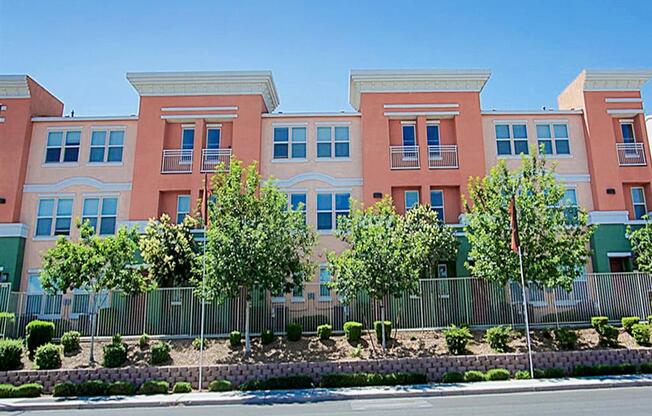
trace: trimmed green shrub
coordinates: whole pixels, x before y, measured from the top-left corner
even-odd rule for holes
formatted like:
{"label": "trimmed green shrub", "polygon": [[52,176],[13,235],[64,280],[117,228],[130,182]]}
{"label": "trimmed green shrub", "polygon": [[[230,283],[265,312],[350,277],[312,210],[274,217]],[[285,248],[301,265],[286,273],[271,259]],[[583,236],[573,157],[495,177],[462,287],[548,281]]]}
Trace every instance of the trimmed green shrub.
{"label": "trimmed green shrub", "polygon": [[53,322],[36,320],[27,324],[26,329],[26,339],[27,345],[30,355],[33,355],[37,348],[40,346],[51,342],[54,336],[55,326]]}
{"label": "trimmed green shrub", "polygon": [[230,381],[226,380],[215,380],[211,382],[210,382],[208,387],[209,391],[214,392],[220,392],[229,391],[233,389],[232,383]]}
{"label": "trimmed green shrub", "polygon": [[287,339],[290,341],[295,342],[300,340],[302,335],[302,325],[297,323],[291,323],[289,324],[288,324],[286,329],[287,335]]}
{"label": "trimmed green shrub", "polygon": [[485,379],[489,381],[509,380],[510,378],[510,372],[506,369],[490,369],[492,370],[488,370],[485,376]]}
{"label": "trimmed green shrub", "polygon": [[231,348],[236,348],[241,346],[241,342],[242,336],[240,332],[238,331],[231,331],[229,335],[229,341]]}
{"label": "trimmed green shrub", "polygon": [[261,343],[264,345],[268,345],[274,342],[275,338],[275,335],[272,329],[266,329],[262,331],[261,336]]}
{"label": "trimmed green shrub", "polygon": [[122,342],[122,337],[120,333],[117,333],[112,336],[112,343],[117,344],[121,344]]}
{"label": "trimmed green shrub", "polygon": [[151,380],[147,381],[140,386],[139,393],[146,395],[163,394],[167,394],[169,389],[169,385],[167,381],[157,381]]}
{"label": "trimmed green shrub", "polygon": [[648,324],[638,323],[632,326],[630,333],[631,335],[639,345],[645,346],[650,344],[650,327]]}
{"label": "trimmed green shrub", "polygon": [[561,378],[565,377],[566,373],[564,369],[562,368],[548,368],[543,370],[543,377],[538,377],[541,378]]}
{"label": "trimmed green shrub", "polygon": [[139,342],[138,340],[139,347],[141,350],[146,349],[149,345],[150,340],[150,336],[148,334],[144,333],[139,338]]}
{"label": "trimmed green shrub", "polygon": [[[192,342],[192,347],[196,350],[200,350],[202,347],[202,343],[201,338],[195,338]],[[205,338],[204,337],[203,348],[206,349],[207,343]]]}
{"label": "trimmed green shrub", "polygon": [[169,343],[161,341],[157,341],[151,348],[151,363],[154,365],[158,365],[168,363],[171,359],[170,355],[171,347]]}
{"label": "trimmed green shrub", "polygon": [[[382,342],[382,321],[374,321],[374,328],[378,342]],[[385,339],[388,340],[391,338],[392,322],[390,321],[385,321]]]}
{"label": "trimmed green shrub", "polygon": [[78,384],[76,388],[77,390],[77,395],[83,397],[88,397],[103,396],[107,395],[109,384],[100,380],[90,380]]}
{"label": "trimmed green shrub", "polygon": [[619,333],[618,329],[608,324],[608,317],[599,316],[597,317],[592,317],[591,320],[592,327],[594,328],[600,337],[600,342],[602,345],[614,347],[618,345],[618,337]]}
{"label": "trimmed green shrub", "polygon": [[515,373],[515,379],[522,380],[530,379],[531,377],[530,371],[524,370],[520,370]]}
{"label": "trimmed green shrub", "polygon": [[565,328],[558,328],[553,330],[555,342],[559,349],[566,350],[572,350],[576,348],[577,340],[578,339],[577,332],[571,329]]}
{"label": "trimmed green shrub", "polygon": [[447,346],[450,353],[454,355],[463,355],[466,351],[466,347],[468,342],[472,337],[470,330],[466,327],[459,327],[452,325],[444,330],[444,334]]}
{"label": "trimmed green shrub", "polygon": [[127,350],[125,345],[121,343],[112,343],[104,346],[103,349],[103,366],[108,368],[112,368],[121,367],[126,362],[127,358]]}
{"label": "trimmed green shrub", "polygon": [[30,398],[42,396],[41,395],[43,391],[43,385],[36,383],[29,383],[18,386],[14,386],[9,384],[0,384],[0,398]]}
{"label": "trimmed green shrub", "polygon": [[632,328],[634,325],[640,323],[640,317],[634,316],[630,316],[628,317],[622,317],[621,320],[622,326],[626,332],[631,334]]}
{"label": "trimmed green shrub", "polygon": [[62,363],[61,354],[61,347],[54,344],[49,343],[39,346],[37,349],[34,356],[34,363],[37,369],[43,370],[50,369],[55,369],[60,368]]}
{"label": "trimmed green shrub", "polygon": [[600,327],[606,325],[608,325],[609,319],[608,317],[604,316],[595,316],[591,318],[591,326],[596,330]]}
{"label": "trimmed green shrub", "polygon": [[191,383],[187,382],[178,382],[174,384],[172,391],[172,393],[188,393],[192,392],[192,387]]}
{"label": "trimmed green shrub", "polygon": [[80,342],[81,334],[76,331],[68,331],[63,334],[60,340],[60,342],[63,347],[63,352],[66,354],[71,354],[80,351]]}
{"label": "trimmed green shrub", "polygon": [[129,382],[121,381],[117,381],[108,385],[107,392],[108,395],[129,396],[136,394],[137,389],[135,385]]}
{"label": "trimmed green shrub", "polygon": [[640,372],[644,374],[652,374],[652,362],[647,362],[649,363],[645,363],[641,364],[640,368]]}
{"label": "trimmed green shrub", "polygon": [[353,321],[349,321],[344,323],[344,331],[347,341],[351,342],[355,342],[359,341],[362,335],[363,328],[363,324],[358,322]]}
{"label": "trimmed green shrub", "polygon": [[474,370],[469,370],[464,373],[464,381],[467,382],[474,382],[485,381],[486,377],[484,373],[480,371]]}
{"label": "trimmed green shrub", "polygon": [[425,384],[428,382],[426,373],[404,372],[392,372],[394,373],[383,374],[383,385],[404,385]]}
{"label": "trimmed green shrub", "polygon": [[427,383],[427,375],[422,373],[398,372],[384,374],[359,372],[360,373],[337,373],[327,374],[321,377],[320,387],[334,388],[347,387],[373,386],[388,385],[404,385],[423,384]]}
{"label": "trimmed green shrub", "polygon": [[652,324],[652,315],[648,316],[647,315],[647,320],[648,324]]}
{"label": "trimmed green shrub", "polygon": [[485,339],[492,349],[497,352],[506,352],[508,349],[508,344],[512,337],[512,330],[511,326],[504,325],[493,327],[488,329],[485,334]]}
{"label": "trimmed green shrub", "polygon": [[75,384],[70,382],[65,382],[63,383],[59,383],[54,386],[53,391],[53,397],[70,397],[77,396],[77,388]]}
{"label": "trimmed green shrub", "polygon": [[307,375],[297,375],[293,376],[274,377],[264,380],[254,380],[244,383],[240,386],[240,390],[246,391],[257,390],[274,390],[297,389],[305,389],[313,387],[313,382],[311,377]]}
{"label": "trimmed green shrub", "polygon": [[540,379],[545,378],[545,374],[544,370],[536,368],[533,370],[534,374],[534,378],[536,379]]}
{"label": "trimmed green shrub", "polygon": [[623,364],[611,366],[607,365],[590,366],[582,365],[575,366],[571,375],[580,377],[583,376],[615,375],[636,374],[636,366],[632,364],[628,363],[623,363]]}
{"label": "trimmed green shrub", "polygon": [[443,375],[442,379],[442,383],[459,383],[464,381],[464,374],[457,372],[447,372]]}
{"label": "trimmed green shrub", "polygon": [[11,340],[7,339],[0,341],[0,371],[5,371],[16,370],[20,368],[21,364],[21,360],[23,349],[21,340]]}
{"label": "trimmed green shrub", "polygon": [[331,337],[332,333],[332,326],[328,324],[324,324],[317,327],[317,336],[318,336],[320,340],[327,340]]}

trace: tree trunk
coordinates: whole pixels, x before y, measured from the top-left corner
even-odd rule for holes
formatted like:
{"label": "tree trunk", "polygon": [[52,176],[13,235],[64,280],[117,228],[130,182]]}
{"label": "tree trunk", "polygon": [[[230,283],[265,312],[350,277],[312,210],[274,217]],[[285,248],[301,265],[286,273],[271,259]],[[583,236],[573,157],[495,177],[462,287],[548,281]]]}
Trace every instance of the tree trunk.
{"label": "tree trunk", "polygon": [[383,299],[380,306],[381,312],[381,322],[382,344],[383,352],[384,352],[386,348],[386,344],[385,323],[385,316],[384,303],[384,299]]}
{"label": "tree trunk", "polygon": [[94,340],[96,331],[97,321],[96,323],[97,315],[97,306],[96,293],[94,289],[91,294],[91,336],[91,341],[89,359],[89,363],[91,366],[94,362]]}
{"label": "tree trunk", "polygon": [[245,321],[245,353],[248,355],[250,352],[251,347],[250,342],[250,330],[249,326],[250,320],[250,308],[251,302],[248,298],[246,302]]}

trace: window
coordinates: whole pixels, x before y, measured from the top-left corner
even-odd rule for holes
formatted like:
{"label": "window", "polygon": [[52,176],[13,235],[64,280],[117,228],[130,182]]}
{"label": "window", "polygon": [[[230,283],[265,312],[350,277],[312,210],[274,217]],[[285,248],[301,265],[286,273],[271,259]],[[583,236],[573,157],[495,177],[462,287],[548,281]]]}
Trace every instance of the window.
{"label": "window", "polygon": [[294,286],[292,292],[292,301],[297,302],[301,302],[305,300],[304,297],[304,289],[303,285],[298,285],[300,286]]}
{"label": "window", "polygon": [[439,125],[435,124],[429,124],[426,126],[427,140],[427,145],[430,146],[439,146],[440,144]]}
{"label": "window", "polygon": [[89,158],[89,162],[94,163],[111,163],[122,162],[124,142],[124,130],[93,130],[91,137],[91,145]]}
{"label": "window", "polygon": [[587,275],[584,271],[580,276],[573,280],[572,290],[569,292],[558,286],[555,290],[555,304],[560,305],[572,305],[588,299]]}
{"label": "window", "polygon": [[418,205],[419,203],[419,192],[416,190],[406,190],[404,196],[405,194],[405,209],[406,211]]}
{"label": "window", "polygon": [[335,227],[337,227],[337,219],[341,216],[348,216],[349,212],[349,205],[350,193],[319,193],[317,196],[317,230],[331,230]]}
{"label": "window", "polygon": [[439,297],[449,298],[450,294],[450,290],[449,286],[447,264],[438,264],[437,269],[437,288]]}
{"label": "window", "polygon": [[646,201],[645,199],[644,188],[640,187],[631,187],[631,193],[634,215],[635,219],[642,219],[647,213]]}
{"label": "window", "polygon": [[635,143],[634,125],[630,122],[621,122],[620,126],[621,128],[622,138],[624,143]]}
{"label": "window", "polygon": [[[536,128],[539,147],[543,146],[543,150],[544,154],[549,154],[566,155],[570,154],[570,150],[568,132],[568,128],[566,124],[537,124]],[[553,147],[553,142],[554,144],[554,150]]]}
{"label": "window", "polygon": [[40,199],[37,213],[36,232],[35,237],[59,235],[69,235],[72,219],[72,209],[73,199],[62,199],[48,198],[46,199]]}
{"label": "window", "polygon": [[442,190],[430,190],[430,203],[431,207],[437,214],[438,219],[443,222],[445,221],[444,204],[444,195]]}
{"label": "window", "polygon": [[497,155],[528,154],[527,129],[526,124],[496,124],[495,128],[497,144]]}
{"label": "window", "polygon": [[569,188],[565,190],[563,201],[564,203],[564,214],[566,218],[569,223],[576,223],[578,216],[578,206],[576,192],[575,188]]}
{"label": "window", "polygon": [[85,198],[83,206],[83,220],[85,223],[87,220],[99,235],[110,235],[115,234],[117,215],[117,197],[105,197],[103,198]]}
{"label": "window", "polygon": [[61,315],[62,298],[61,294],[48,295],[43,291],[40,280],[39,274],[35,273],[34,274],[30,273],[28,276],[28,287],[26,297],[25,312],[29,315],[36,315],[42,317]]}
{"label": "window", "polygon": [[207,130],[206,149],[220,149],[221,132],[220,128],[209,127]]}
{"label": "window", "polygon": [[273,159],[306,158],[306,127],[275,127],[273,141],[274,141],[273,152]]}
{"label": "window", "polygon": [[331,276],[328,270],[326,265],[320,265],[319,275],[320,287],[320,300],[330,300],[331,294],[331,290],[328,285],[331,280]]}
{"label": "window", "polygon": [[45,163],[71,163],[78,162],[79,151],[80,145],[81,131],[73,130],[75,131],[49,131],[47,139]]}
{"label": "window", "polygon": [[182,223],[186,216],[190,214],[190,195],[179,195],[177,198],[177,213],[176,220],[177,224]]}
{"label": "window", "polygon": [[340,158],[345,158],[349,157],[349,126],[336,126],[334,127],[317,127],[317,158],[329,158],[333,157]]}
{"label": "window", "polygon": [[416,142],[415,125],[413,124],[403,124],[402,127],[402,134],[403,146],[416,146]]}
{"label": "window", "polygon": [[305,193],[291,193],[289,196],[290,208],[293,210],[298,210],[300,209],[303,215],[305,221],[306,217],[306,213],[307,199]]}
{"label": "window", "polygon": [[182,127],[181,146],[181,150],[183,150],[179,163],[182,164],[192,164],[192,151],[194,148],[194,126],[188,126]]}

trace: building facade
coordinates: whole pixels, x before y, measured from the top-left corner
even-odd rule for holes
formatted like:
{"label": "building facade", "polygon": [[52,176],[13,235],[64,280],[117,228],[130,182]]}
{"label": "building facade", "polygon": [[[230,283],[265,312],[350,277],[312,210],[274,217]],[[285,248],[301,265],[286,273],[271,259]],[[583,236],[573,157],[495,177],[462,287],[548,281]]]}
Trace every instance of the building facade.
{"label": "building facade", "polygon": [[344,247],[333,234],[339,216],[349,214],[351,198],[368,206],[388,194],[402,214],[416,203],[429,204],[449,226],[454,227],[462,246],[457,261],[438,266],[438,276],[468,276],[464,265],[468,248],[463,229],[463,203],[469,178],[484,175],[500,160],[515,168],[521,155],[541,146],[556,166],[557,177],[567,186],[566,198],[587,210],[596,230],[591,242],[592,256],[586,270],[596,272],[631,271],[635,266],[625,231],[628,225],[642,224],[652,201],[652,168],[640,87],[652,77],[652,71],[583,71],[558,97],[558,110],[516,111],[482,110],[481,92],[491,73],[483,70],[350,71],[349,88],[352,111],[327,113],[277,113],[279,98],[270,71],[147,73],[128,73],[127,78],[139,95],[138,116],[63,117],[63,103],[28,76],[0,76],[0,277],[15,290],[38,292],[41,255],[61,235],[75,238],[75,218],[88,219],[100,235],[111,235],[120,225],[143,227],[149,219],[168,213],[176,222],[195,210],[202,195],[204,177],[235,157],[247,164],[256,162],[263,177],[271,179],[287,194],[290,207],[304,206],[307,223],[317,230],[321,239],[313,259],[321,266],[313,280],[328,281],[324,253]]}

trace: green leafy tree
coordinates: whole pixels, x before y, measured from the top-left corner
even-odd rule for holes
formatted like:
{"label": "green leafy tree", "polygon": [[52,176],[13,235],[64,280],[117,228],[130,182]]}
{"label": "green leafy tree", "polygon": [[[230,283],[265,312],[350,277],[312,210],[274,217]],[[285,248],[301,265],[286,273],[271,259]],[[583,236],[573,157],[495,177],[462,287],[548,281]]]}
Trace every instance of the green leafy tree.
{"label": "green leafy tree", "polygon": [[[635,255],[638,270],[648,273],[652,273],[652,222],[646,222],[643,226],[634,230],[629,225],[627,231],[633,251]],[[646,215],[645,220],[649,219]]]}
{"label": "green leafy tree", "polygon": [[205,297],[223,299],[238,297],[243,290],[246,294],[246,313],[245,338],[246,352],[250,352],[249,316],[252,292],[256,289],[279,293],[288,292],[301,285],[313,275],[314,265],[310,258],[316,242],[316,234],[306,223],[300,210],[287,210],[287,197],[270,182],[262,182],[255,163],[243,168],[241,161],[232,160],[229,171],[214,175],[212,179],[212,193],[214,201],[209,208],[209,222],[207,228],[206,266]]}
{"label": "green leafy tree", "polygon": [[467,261],[466,267],[476,276],[505,284],[511,280],[520,280],[519,257],[511,248],[511,232],[510,201],[515,198],[518,222],[518,232],[523,259],[523,266],[526,283],[532,283],[541,288],[561,286],[569,292],[572,288],[572,281],[580,275],[589,255],[589,240],[592,230],[587,224],[587,215],[585,211],[573,207],[564,199],[565,187],[556,180],[553,167],[549,168],[544,157],[533,148],[530,156],[523,156],[520,167],[511,172],[502,160],[483,178],[472,178],[469,182],[469,199],[466,203],[466,234],[470,244],[469,258],[474,261]]}
{"label": "green leafy tree", "polygon": [[199,222],[193,217],[187,215],[181,224],[173,224],[168,214],[163,214],[158,221],[151,219],[145,229],[145,234],[140,238],[139,245],[142,257],[147,266],[147,271],[151,278],[155,280],[160,287],[177,287],[187,285],[191,281],[196,279],[201,269],[198,245],[192,234],[192,230],[197,228]]}
{"label": "green leafy tree", "polygon": [[115,235],[101,238],[97,236],[88,222],[83,223],[77,222],[80,236],[78,241],[72,241],[64,237],[58,239],[55,246],[51,248],[44,254],[42,271],[40,277],[43,288],[49,293],[64,292],[68,290],[81,289],[89,291],[91,304],[91,339],[90,362],[94,362],[94,339],[96,331],[97,312],[100,306],[98,298],[106,299],[106,296],[97,296],[104,290],[121,290],[127,293],[142,293],[154,288],[154,282],[135,267],[138,236],[134,229],[120,228]]}

